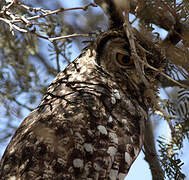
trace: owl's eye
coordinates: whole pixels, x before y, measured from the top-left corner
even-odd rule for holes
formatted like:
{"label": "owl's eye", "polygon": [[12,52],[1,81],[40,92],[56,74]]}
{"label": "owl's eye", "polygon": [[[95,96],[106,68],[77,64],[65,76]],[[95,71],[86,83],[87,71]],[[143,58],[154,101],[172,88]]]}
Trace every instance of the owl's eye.
{"label": "owl's eye", "polygon": [[129,66],[133,65],[133,61],[131,57],[130,59],[130,56],[124,54],[118,53],[116,55],[116,59],[119,64],[123,66]]}

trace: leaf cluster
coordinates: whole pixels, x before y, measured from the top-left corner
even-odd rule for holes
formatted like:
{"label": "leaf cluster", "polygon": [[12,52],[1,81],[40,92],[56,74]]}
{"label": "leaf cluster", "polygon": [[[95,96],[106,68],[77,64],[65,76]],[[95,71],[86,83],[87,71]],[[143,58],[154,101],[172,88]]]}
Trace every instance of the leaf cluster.
{"label": "leaf cluster", "polygon": [[166,139],[162,137],[158,137],[160,138],[157,140],[159,144],[160,160],[161,163],[164,171],[165,172],[167,177],[171,180],[172,179],[178,180],[182,180],[186,177],[185,176],[182,172],[182,169],[183,163],[179,157],[179,151],[180,149],[174,141],[172,141],[168,143]]}

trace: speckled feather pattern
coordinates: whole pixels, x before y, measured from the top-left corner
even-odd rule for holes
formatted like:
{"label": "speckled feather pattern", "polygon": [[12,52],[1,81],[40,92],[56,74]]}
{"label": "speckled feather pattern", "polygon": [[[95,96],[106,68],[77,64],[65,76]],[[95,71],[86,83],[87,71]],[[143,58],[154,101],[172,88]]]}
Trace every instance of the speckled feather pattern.
{"label": "speckled feather pattern", "polygon": [[[23,180],[28,179],[43,180],[61,179],[68,180],[103,180],[107,179],[112,180],[123,180],[140,151],[143,144],[145,125],[148,108],[144,102],[143,91],[138,86],[142,82],[137,83],[136,77],[132,86],[132,75],[124,72],[119,74],[117,71],[126,71],[116,67],[114,71],[108,73],[108,69],[103,67],[112,62],[101,63],[101,66],[97,62],[97,53],[93,47],[82,53],[79,57],[64,70],[58,74],[49,87],[40,104],[21,124],[7,148],[0,165],[1,170],[0,179],[5,180]],[[108,58],[105,54],[101,56],[98,53],[98,58]]]}

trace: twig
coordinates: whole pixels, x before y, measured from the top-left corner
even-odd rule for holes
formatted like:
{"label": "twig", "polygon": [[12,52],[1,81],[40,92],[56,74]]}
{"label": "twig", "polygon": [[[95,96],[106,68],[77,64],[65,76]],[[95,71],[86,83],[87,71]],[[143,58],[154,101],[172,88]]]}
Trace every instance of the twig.
{"label": "twig", "polygon": [[20,106],[21,106],[29,110],[30,111],[34,110],[33,109],[24,104],[21,103],[14,98],[12,98],[13,101]]}
{"label": "twig", "polygon": [[[139,61],[147,67],[155,71],[160,73],[160,74],[176,84],[186,89],[189,89],[189,86],[187,86],[183,84],[180,83],[169,76],[163,72],[162,72],[158,69],[150,65],[146,62],[140,59],[140,58],[137,53],[134,39],[132,34],[132,30],[128,21],[126,20],[124,24],[125,30],[130,43],[132,56],[135,57],[136,61],[134,61],[137,71],[141,77],[142,77],[143,81],[148,88],[149,84],[143,74],[140,66],[138,63],[138,61]],[[149,52],[145,50],[146,53],[151,53]]]}
{"label": "twig", "polygon": [[[16,23],[20,23],[20,22],[25,24],[27,28],[28,27],[31,27],[34,23],[30,22],[33,20],[40,19],[38,18],[43,18],[50,15],[57,14],[61,12],[73,10],[79,10],[79,9],[83,10],[87,10],[90,6],[95,7],[97,7],[98,6],[93,3],[90,3],[86,5],[81,7],[69,8],[60,8],[56,10],[50,11],[52,10],[45,10],[41,8],[32,8],[20,3],[19,1],[19,3],[15,0],[14,0],[8,5],[3,7],[3,8],[0,12],[0,21],[4,21],[6,23],[10,26],[10,30],[14,36],[13,28],[21,32],[28,32],[28,30],[21,28],[18,26],[14,24]],[[12,13],[8,11],[13,4],[17,4],[28,10],[34,11],[35,12],[42,11],[42,14],[31,17],[28,17],[28,18],[23,15],[18,17],[13,14]],[[49,39],[48,38],[41,36],[43,35],[37,35],[40,37],[45,39]],[[7,16],[11,18],[11,20],[8,19],[3,16]],[[77,36],[78,35],[73,35],[73,37]],[[54,41],[53,39],[50,41]],[[68,37],[63,38],[64,39]],[[82,34],[81,36],[83,36]],[[62,39],[61,37],[60,39]]]}
{"label": "twig", "polygon": [[3,14],[6,10],[11,8],[13,5],[17,3],[17,0],[12,0],[8,5],[4,6],[3,7],[1,11],[0,10],[0,14]]}
{"label": "twig", "polygon": [[48,38],[48,40],[52,42],[56,40],[67,39],[67,38],[80,37],[78,36],[83,37],[89,37],[89,34],[70,34],[72,35],[67,35],[53,38]]}
{"label": "twig", "polygon": [[[177,81],[172,78],[160,70],[148,64],[147,61],[144,61],[139,58],[137,54],[136,54],[137,56],[136,57],[138,61],[139,61],[147,67],[155,71],[160,73],[162,76],[166,77],[166,78],[179,86],[180,86],[186,89],[189,89],[189,86],[188,86]],[[151,54],[151,52],[150,52],[145,49],[139,44],[136,42],[136,46],[142,50],[142,51],[146,53]]]}
{"label": "twig", "polygon": [[129,23],[132,24],[138,19],[136,17]]}
{"label": "twig", "polygon": [[14,102],[20,106],[21,106],[29,110],[30,111],[34,110],[33,109],[24,104],[20,103],[18,100],[17,101],[15,97],[10,96],[3,92],[0,92],[1,95],[8,98],[6,99],[10,99],[9,100]]}
{"label": "twig", "polygon": [[38,34],[35,30],[35,29],[31,31],[30,32],[34,34],[40,38],[44,39],[49,40],[49,38],[40,34]]}
{"label": "twig", "polygon": [[139,61],[141,62],[141,61],[143,62],[138,55],[137,52],[135,44],[134,37],[131,26],[129,22],[128,17],[125,18],[124,26],[125,32],[128,38],[130,44],[131,50],[131,56],[132,56],[131,58],[137,59],[134,62],[138,75],[142,78],[143,81],[147,88],[148,86],[149,88],[149,83],[142,72],[142,70],[140,66]]}
{"label": "twig", "polygon": [[10,7],[17,3],[17,0],[13,0],[10,2],[11,3],[7,5],[6,8],[7,9],[12,8]]}
{"label": "twig", "polygon": [[[94,7],[98,7],[93,3],[91,3],[82,7],[68,8],[60,8],[56,10],[51,11],[49,10],[44,10],[42,11],[46,13],[38,15],[32,17],[26,18],[28,21],[35,20],[39,18],[43,18],[50,15],[57,14],[61,12],[73,10],[79,10],[79,9],[83,10],[87,10],[90,6]],[[15,23],[22,22],[22,19],[15,19],[17,20],[12,20],[11,23]]]}
{"label": "twig", "polygon": [[[161,80],[161,85],[163,88],[176,86],[176,84],[172,81],[168,79],[165,79]],[[177,80],[177,82],[179,82],[181,84],[189,87],[189,80],[187,79],[185,80]]]}
{"label": "twig", "polygon": [[143,61],[139,58],[137,59],[147,67],[155,71],[160,73],[161,75],[165,77],[169,80],[173,82],[179,86],[180,86],[186,89],[189,89],[189,86],[185,85],[186,84],[181,84],[181,83],[175,80],[163,72],[162,72],[158,69],[150,65],[146,62]]}
{"label": "twig", "polygon": [[25,29],[21,28],[14,24],[12,24],[10,20],[6,19],[0,17],[0,20],[3,21],[9,25],[11,33],[14,35],[13,29],[15,29],[23,33],[29,32]]}
{"label": "twig", "polygon": [[50,40],[48,41],[53,42],[57,40],[65,39],[77,37],[89,37],[89,34],[73,34],[62,36],[52,38],[46,37],[48,36],[44,36],[40,34],[39,34],[34,30],[30,31],[30,32],[43,39]]}

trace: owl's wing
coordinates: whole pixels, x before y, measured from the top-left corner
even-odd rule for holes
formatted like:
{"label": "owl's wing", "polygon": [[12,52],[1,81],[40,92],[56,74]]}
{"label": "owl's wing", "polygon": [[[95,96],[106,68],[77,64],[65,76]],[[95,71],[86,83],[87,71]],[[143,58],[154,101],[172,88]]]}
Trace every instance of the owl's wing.
{"label": "owl's wing", "polygon": [[89,51],[87,51],[73,63],[56,77],[48,89],[41,103],[23,122],[17,130],[13,138],[7,148],[0,165],[1,170],[0,175],[0,179],[4,180],[7,179],[61,179],[70,180],[79,179],[109,179],[113,180],[120,179],[124,179],[131,165],[139,153],[143,143],[144,127],[146,116],[146,112],[144,108],[138,104],[137,100],[129,98],[129,92],[124,91],[106,74],[97,66]]}

